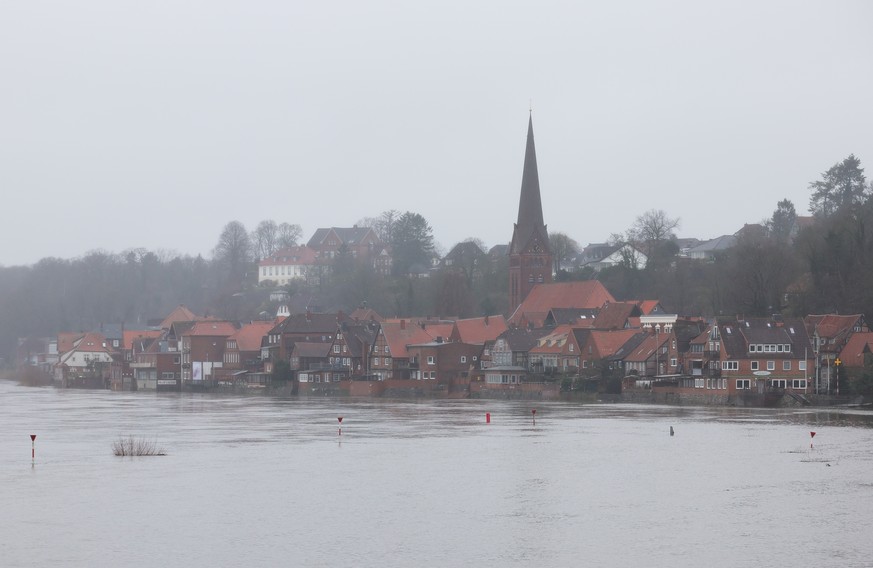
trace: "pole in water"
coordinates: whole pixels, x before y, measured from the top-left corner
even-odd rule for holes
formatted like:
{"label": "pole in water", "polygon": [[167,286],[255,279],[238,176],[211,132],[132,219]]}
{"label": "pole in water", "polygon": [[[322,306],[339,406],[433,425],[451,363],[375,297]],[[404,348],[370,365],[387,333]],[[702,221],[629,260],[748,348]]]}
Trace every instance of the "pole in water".
{"label": "pole in water", "polygon": [[341,416],[337,417],[339,425],[338,432],[338,436],[341,436],[342,434],[342,426],[341,428],[343,417]]}
{"label": "pole in water", "polygon": [[491,420],[491,416],[490,412],[487,412],[485,415],[486,420],[486,424],[490,424]]}
{"label": "pole in water", "polygon": [[670,431],[670,436],[674,436],[674,430],[672,426],[670,426],[670,428],[669,433]]}
{"label": "pole in water", "polygon": [[36,435],[32,434],[31,433],[30,437],[32,441],[32,461],[35,461],[35,441]]}
{"label": "pole in water", "polygon": [[815,437],[816,433],[817,432],[811,431],[810,432],[810,449],[813,449],[813,444],[812,439]]}
{"label": "pole in water", "polygon": [[531,409],[533,424],[534,426],[536,423],[535,421],[536,417],[536,409]]}

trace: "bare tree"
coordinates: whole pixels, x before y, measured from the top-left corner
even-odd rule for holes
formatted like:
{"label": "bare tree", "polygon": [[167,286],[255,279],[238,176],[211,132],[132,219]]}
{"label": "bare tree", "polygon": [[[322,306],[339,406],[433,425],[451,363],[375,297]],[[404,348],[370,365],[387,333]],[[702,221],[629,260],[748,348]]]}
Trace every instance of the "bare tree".
{"label": "bare tree", "polygon": [[259,223],[257,227],[252,233],[250,237],[254,254],[257,259],[263,259],[272,255],[277,250],[279,230],[278,226],[273,220],[264,220]]}
{"label": "bare tree", "polygon": [[374,230],[382,243],[391,243],[394,236],[394,232],[395,224],[401,216],[400,212],[392,209],[384,211],[377,217],[365,217],[358,221],[357,225],[363,227],[368,227]]}
{"label": "bare tree", "polygon": [[559,273],[562,262],[570,260],[573,256],[579,252],[579,246],[576,241],[564,233],[560,232],[553,232],[549,234],[549,243],[552,253],[554,266],[553,271],[556,275]]}
{"label": "bare tree", "polygon": [[654,243],[675,238],[674,230],[678,228],[680,224],[679,218],[670,218],[665,211],[661,210],[652,209],[637,217],[629,232],[635,240],[645,243]]}
{"label": "bare tree", "polygon": [[302,235],[302,229],[300,225],[283,222],[278,227],[277,244],[277,248],[286,248],[294,246],[297,244]]}

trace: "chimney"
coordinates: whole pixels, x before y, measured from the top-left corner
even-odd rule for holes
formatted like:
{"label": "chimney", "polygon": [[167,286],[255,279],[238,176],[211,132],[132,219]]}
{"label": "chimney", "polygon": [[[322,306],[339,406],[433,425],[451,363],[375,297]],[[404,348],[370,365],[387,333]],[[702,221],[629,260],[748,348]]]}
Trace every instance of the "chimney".
{"label": "chimney", "polygon": [[485,326],[488,326],[489,324],[489,317],[487,314],[484,318],[484,322]]}
{"label": "chimney", "polygon": [[400,328],[401,330],[405,330],[406,328],[406,321],[405,319],[401,319],[400,322]]}
{"label": "chimney", "polygon": [[305,313],[305,318],[308,323],[312,321],[312,315],[309,309],[307,309]]}

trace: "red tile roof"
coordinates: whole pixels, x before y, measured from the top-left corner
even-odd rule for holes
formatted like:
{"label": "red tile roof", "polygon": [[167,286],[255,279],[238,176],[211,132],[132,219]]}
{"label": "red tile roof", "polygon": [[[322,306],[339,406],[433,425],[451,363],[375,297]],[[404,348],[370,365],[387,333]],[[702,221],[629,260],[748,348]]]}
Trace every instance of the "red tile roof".
{"label": "red tile roof", "polygon": [[203,319],[195,314],[184,305],[179,305],[161,322],[160,327],[163,329],[169,329],[172,324],[177,322],[194,321]]}
{"label": "red tile roof", "polygon": [[195,336],[205,336],[209,337],[213,336],[228,337],[237,332],[237,328],[233,323],[226,321],[198,321],[186,332],[182,335]]}
{"label": "red tile roof", "polygon": [[661,303],[657,300],[640,300],[639,303],[640,310],[641,310],[643,315],[649,315],[653,309],[654,309]]}
{"label": "red tile roof", "polygon": [[73,349],[80,352],[110,352],[106,344],[106,339],[104,335],[94,332],[89,332],[76,342]]}
{"label": "red tile roof", "polygon": [[412,345],[428,343],[435,340],[437,336],[448,337],[448,334],[440,334],[433,328],[441,328],[446,324],[439,324],[432,326],[427,326],[423,327],[412,322],[383,322],[381,330],[389,347],[391,357],[400,359],[409,357],[407,346]]}
{"label": "red tile roof", "polygon": [[296,246],[282,249],[272,255],[260,261],[258,266],[280,266],[284,265],[299,266],[305,266],[317,264],[318,258],[318,254],[316,250],[307,246]]}
{"label": "red tile roof", "polygon": [[511,316],[510,324],[520,325],[524,320],[536,327],[541,327],[551,308],[599,308],[608,302],[615,302],[615,300],[606,288],[598,281],[590,280],[584,281],[553,283],[536,285]]}
{"label": "red tile roof", "polygon": [[508,328],[505,319],[501,314],[497,316],[488,316],[480,318],[460,319],[455,322],[461,341],[468,344],[483,345],[487,342],[494,340]]}
{"label": "red tile roof", "polygon": [[831,339],[832,338],[837,338],[842,335],[844,336],[851,332],[853,328],[864,316],[858,315],[844,315],[829,314],[825,315],[810,315],[805,319],[808,329],[808,333],[812,334],[817,331],[820,337]]}
{"label": "red tile roof", "polygon": [[86,334],[79,332],[62,332],[58,334],[57,345],[58,353],[61,354],[68,352],[74,347],[75,342],[82,338]]}
{"label": "red tile roof", "polygon": [[123,333],[122,343],[123,349],[129,350],[133,348],[134,341],[138,339],[152,339],[160,337],[164,332],[161,330],[124,330]]}
{"label": "red tile roof", "polygon": [[572,329],[567,325],[562,325],[557,327],[548,334],[537,339],[537,345],[530,350],[530,353],[555,353],[559,354],[563,352],[564,346],[572,333]]}
{"label": "red tile roof", "polygon": [[274,326],[274,322],[270,321],[257,321],[244,325],[232,335],[228,338],[237,342],[237,347],[239,351],[259,351],[262,343],[262,340]]}
{"label": "red tile roof", "polygon": [[864,365],[865,361],[864,353],[873,352],[873,332],[862,332],[858,333],[854,333],[840,353],[839,357],[844,365],[848,367],[859,367]]}
{"label": "red tile roof", "polygon": [[635,335],[641,332],[633,329],[624,329],[613,331],[590,331],[591,339],[600,358],[604,358],[614,354]]}

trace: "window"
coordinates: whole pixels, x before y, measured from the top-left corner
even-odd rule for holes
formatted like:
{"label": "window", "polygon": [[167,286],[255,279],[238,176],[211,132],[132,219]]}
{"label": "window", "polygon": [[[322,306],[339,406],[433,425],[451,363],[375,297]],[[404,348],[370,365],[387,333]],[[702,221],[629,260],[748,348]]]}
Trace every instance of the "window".
{"label": "window", "polygon": [[742,390],[751,389],[751,380],[749,379],[737,379],[736,382],[736,386],[737,390]]}
{"label": "window", "polygon": [[775,361],[774,361],[770,360],[772,361],[767,361],[767,369],[768,371],[772,371],[775,370]]}
{"label": "window", "polygon": [[670,361],[670,366],[673,367],[677,367],[677,359],[675,358],[671,358]]}
{"label": "window", "polygon": [[722,370],[731,370],[735,371],[738,370],[738,361],[722,361]]}
{"label": "window", "polygon": [[759,369],[759,362],[757,361],[751,361],[750,363],[750,367],[751,371],[758,371]]}
{"label": "window", "polygon": [[787,383],[786,379],[775,379],[771,381],[771,387],[776,388],[784,389],[787,385]]}
{"label": "window", "polygon": [[467,361],[467,357],[463,355],[460,358],[460,362],[462,363],[466,363]]}
{"label": "window", "polygon": [[335,354],[339,354],[340,352],[340,346],[336,344],[333,347],[333,351]]}
{"label": "window", "polygon": [[807,383],[806,379],[796,379],[792,380],[792,388],[795,389],[806,389],[807,387]]}
{"label": "window", "polygon": [[574,345],[571,343],[569,346],[569,352],[573,353],[574,351]]}
{"label": "window", "polygon": [[427,359],[427,364],[429,365],[433,365],[435,364],[435,360],[434,356],[428,356]]}
{"label": "window", "polygon": [[782,367],[784,371],[790,371],[791,369],[791,361],[789,360],[785,360],[783,361],[783,365]]}
{"label": "window", "polygon": [[379,366],[380,364],[380,359],[379,357],[375,357],[374,360],[374,366]]}
{"label": "window", "polygon": [[807,362],[804,360],[800,361],[798,361],[798,370],[805,371],[807,368]]}

